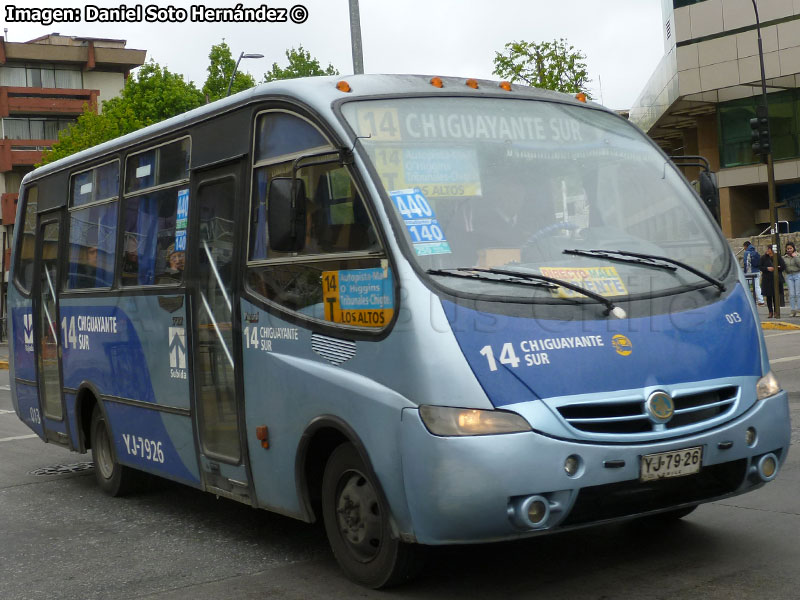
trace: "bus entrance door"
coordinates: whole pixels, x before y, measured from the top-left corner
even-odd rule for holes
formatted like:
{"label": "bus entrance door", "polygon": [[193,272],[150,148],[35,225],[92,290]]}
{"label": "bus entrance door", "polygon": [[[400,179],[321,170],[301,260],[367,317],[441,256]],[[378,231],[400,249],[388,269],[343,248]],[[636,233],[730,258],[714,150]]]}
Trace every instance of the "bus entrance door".
{"label": "bus entrance door", "polygon": [[200,173],[193,195],[195,201],[189,212],[194,211],[192,245],[194,255],[189,268],[196,272],[188,278],[192,283],[194,382],[198,437],[200,442],[200,464],[206,488],[213,493],[251,504],[254,497],[249,475],[246,446],[243,442],[243,411],[238,350],[242,344],[234,342],[238,337],[235,321],[238,296],[234,291],[239,276],[233,268],[240,249],[235,231],[237,200],[241,186],[241,162],[218,168]]}
{"label": "bus entrance door", "polygon": [[37,380],[39,391],[40,415],[46,439],[62,445],[69,445],[69,439],[65,420],[60,369],[59,365],[61,335],[58,321],[57,292],[59,281],[58,274],[58,251],[60,224],[60,215],[44,216],[40,219],[37,253],[38,259],[38,291],[34,293],[33,316],[35,327]]}

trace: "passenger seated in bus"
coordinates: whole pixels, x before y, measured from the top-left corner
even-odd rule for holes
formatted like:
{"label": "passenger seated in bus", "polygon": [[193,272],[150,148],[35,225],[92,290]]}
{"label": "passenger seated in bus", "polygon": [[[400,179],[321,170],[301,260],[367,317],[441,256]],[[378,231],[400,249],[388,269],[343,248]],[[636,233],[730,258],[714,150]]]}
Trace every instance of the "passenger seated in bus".
{"label": "passenger seated in bus", "polygon": [[182,277],[182,273],[185,267],[185,251],[176,251],[174,243],[167,247],[165,254],[166,260],[166,269],[158,276],[156,283],[171,283],[177,281],[181,281]]}

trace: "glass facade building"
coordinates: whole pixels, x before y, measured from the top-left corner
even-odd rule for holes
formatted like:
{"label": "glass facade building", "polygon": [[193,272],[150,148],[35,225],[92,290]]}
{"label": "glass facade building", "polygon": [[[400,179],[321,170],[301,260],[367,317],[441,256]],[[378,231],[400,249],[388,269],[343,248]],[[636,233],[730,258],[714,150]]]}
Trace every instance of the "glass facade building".
{"label": "glass facade building", "polygon": [[[750,120],[756,116],[756,108],[762,101],[761,95],[724,102],[718,106],[718,120],[720,167],[725,168],[759,163],[761,159],[752,152]],[[795,89],[768,94],[769,117],[771,134],[771,142],[774,160],[800,158],[800,90]]]}
{"label": "glass facade building", "polygon": [[[762,59],[767,88],[772,153],[777,195],[781,200],[776,220],[789,223],[790,231],[800,231],[800,18],[800,0],[761,0],[757,4],[760,27],[760,45],[753,2],[749,0],[661,0],[664,56],[629,111],[630,118],[671,156],[701,155],[708,159],[719,183],[721,228],[729,238],[756,236],[770,226],[766,168],[752,150],[752,133],[750,122],[762,100]],[[697,169],[687,168],[684,175],[691,180],[698,178]]]}

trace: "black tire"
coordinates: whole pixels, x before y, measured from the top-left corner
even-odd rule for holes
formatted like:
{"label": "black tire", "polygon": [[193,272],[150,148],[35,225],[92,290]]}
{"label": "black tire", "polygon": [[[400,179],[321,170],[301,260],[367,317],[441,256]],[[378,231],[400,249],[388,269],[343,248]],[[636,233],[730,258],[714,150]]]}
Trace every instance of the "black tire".
{"label": "black tire", "polygon": [[418,572],[420,565],[418,546],[404,543],[392,537],[389,521],[389,510],[377,484],[352,444],[346,443],[336,448],[327,462],[322,479],[322,513],[327,536],[336,560],[349,578],[362,585],[375,589],[393,586],[410,579]]}
{"label": "black tire", "polygon": [[92,414],[90,435],[91,441],[92,456],[97,484],[105,493],[113,497],[124,496],[139,488],[142,478],[140,472],[119,464],[117,461],[112,437],[103,412],[96,404]]}

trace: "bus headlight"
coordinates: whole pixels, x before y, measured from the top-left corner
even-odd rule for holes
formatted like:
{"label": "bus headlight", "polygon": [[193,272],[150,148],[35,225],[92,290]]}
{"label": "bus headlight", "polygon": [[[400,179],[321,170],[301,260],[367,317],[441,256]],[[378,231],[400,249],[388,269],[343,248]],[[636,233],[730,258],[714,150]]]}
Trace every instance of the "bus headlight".
{"label": "bus headlight", "polygon": [[480,410],[424,405],[419,410],[423,423],[432,434],[440,436],[460,436],[487,435],[531,431],[531,427],[525,419],[516,413],[494,410]]}
{"label": "bus headlight", "polygon": [[781,390],[780,383],[771,371],[758,380],[756,388],[757,396],[757,400],[761,400],[776,394]]}

